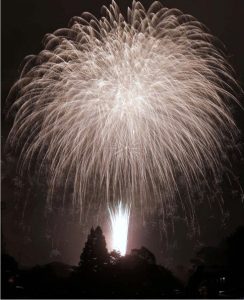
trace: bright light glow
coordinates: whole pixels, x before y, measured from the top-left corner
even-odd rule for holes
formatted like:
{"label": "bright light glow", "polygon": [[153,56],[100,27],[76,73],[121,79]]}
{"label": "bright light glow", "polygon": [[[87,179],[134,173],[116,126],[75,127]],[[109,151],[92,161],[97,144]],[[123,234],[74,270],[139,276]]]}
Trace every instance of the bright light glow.
{"label": "bright light glow", "polygon": [[114,209],[110,208],[109,209],[110,219],[111,223],[112,237],[112,246],[113,250],[119,251],[121,255],[125,255],[126,253],[127,245],[128,233],[129,221],[130,213],[130,209],[128,206],[124,206],[121,201],[119,202]]}

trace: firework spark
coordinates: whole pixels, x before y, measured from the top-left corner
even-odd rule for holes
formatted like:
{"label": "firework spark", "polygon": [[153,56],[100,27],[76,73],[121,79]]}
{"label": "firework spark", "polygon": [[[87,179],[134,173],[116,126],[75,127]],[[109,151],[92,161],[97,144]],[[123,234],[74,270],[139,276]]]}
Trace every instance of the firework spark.
{"label": "firework spark", "polygon": [[129,224],[130,212],[130,208],[126,206],[123,206],[123,202],[119,202],[114,209],[110,208],[109,209],[110,219],[111,223],[112,237],[112,246],[113,250],[119,251],[121,255],[125,255],[126,253],[127,246],[128,232]]}
{"label": "firework spark", "polygon": [[[103,7],[103,16],[100,20],[88,13],[72,18],[68,29],[60,29],[44,37],[45,49],[37,55],[28,57],[22,71],[21,76],[10,92],[9,99],[15,98],[11,111],[16,112],[14,123],[9,136],[9,145],[17,145],[21,148],[20,163],[21,169],[29,165],[31,161],[41,162],[41,166],[49,164],[50,200],[55,189],[62,179],[65,188],[72,181],[74,194],[73,201],[81,208],[88,207],[98,197],[104,205],[122,199],[133,204],[140,205],[144,212],[160,206],[163,215],[175,205],[173,199],[178,187],[177,183],[179,177],[188,187],[199,182],[200,177],[205,178],[207,170],[215,176],[221,169],[221,158],[225,152],[227,142],[232,143],[235,127],[229,106],[229,100],[236,100],[231,89],[235,84],[231,71],[222,54],[215,46],[215,40],[197,20],[175,9],[168,9],[156,2],[146,11],[140,2],[134,1],[126,16],[122,16],[116,3],[112,2],[109,8]],[[191,207],[191,203],[183,205]]]}

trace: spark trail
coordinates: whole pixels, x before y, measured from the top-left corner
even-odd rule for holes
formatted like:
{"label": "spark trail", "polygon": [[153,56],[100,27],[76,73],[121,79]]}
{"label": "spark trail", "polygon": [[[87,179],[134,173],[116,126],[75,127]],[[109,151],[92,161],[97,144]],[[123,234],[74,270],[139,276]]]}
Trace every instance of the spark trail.
{"label": "spark trail", "polygon": [[128,232],[129,225],[130,211],[130,207],[128,206],[123,206],[123,202],[119,202],[115,207],[111,208],[109,208],[109,212],[111,225],[112,237],[112,246],[113,250],[119,251],[121,255],[125,255],[126,253],[127,248]]}
{"label": "spark trail", "polygon": [[[20,78],[13,87],[8,98],[12,105],[10,111],[16,112],[13,126],[8,139],[10,145],[21,149],[20,162],[21,170],[29,166],[32,161],[37,161],[41,166],[48,165],[50,188],[50,200],[56,187],[63,183],[65,188],[71,182],[74,190],[73,205],[82,209],[92,206],[92,201],[104,203],[114,203],[119,199],[141,207],[142,211],[147,212],[159,207],[164,215],[175,205],[174,196],[178,188],[178,177],[188,188],[199,183],[200,178],[206,178],[209,172],[214,176],[221,172],[222,164],[221,158],[225,153],[226,143],[233,143],[236,129],[230,109],[230,103],[236,100],[232,89],[236,84],[233,78],[231,69],[222,54],[215,45],[216,41],[196,19],[177,10],[165,8],[157,1],[146,11],[140,2],[134,1],[126,16],[122,16],[116,3],[112,2],[109,8],[103,7],[102,18],[98,19],[89,13],[83,13],[81,17],[72,17],[68,28],[56,30],[53,34],[47,34],[44,40],[45,49],[35,56],[27,56]],[[192,203],[186,203],[184,207],[192,207]]]}

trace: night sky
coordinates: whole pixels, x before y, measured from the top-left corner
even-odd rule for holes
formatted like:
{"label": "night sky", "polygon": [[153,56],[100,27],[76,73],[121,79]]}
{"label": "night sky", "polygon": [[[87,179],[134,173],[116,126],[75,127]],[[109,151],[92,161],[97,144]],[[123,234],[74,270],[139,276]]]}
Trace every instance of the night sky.
{"label": "night sky", "polygon": [[[64,209],[55,202],[52,211],[45,208],[46,188],[45,177],[38,180],[30,176],[20,177],[16,171],[17,155],[7,150],[2,153],[2,229],[4,241],[8,252],[15,257],[22,265],[31,265],[57,260],[72,264],[77,263],[89,229],[92,225],[96,226],[101,223],[109,244],[108,224],[94,217],[79,221],[79,215],[68,208]],[[243,185],[244,179],[243,168],[244,164],[240,154],[243,150],[244,114],[240,107],[236,106],[233,110],[234,116],[241,133],[236,148],[240,151],[233,150],[231,156],[233,167],[230,180],[224,175],[218,189],[212,191],[211,197],[215,198],[222,197],[225,205],[220,206],[218,201],[213,201],[211,208],[205,197],[210,197],[203,191],[201,195],[195,195],[200,200],[196,200],[197,224],[188,224],[179,211],[173,218],[173,225],[169,225],[166,233],[161,230],[162,224],[160,215],[154,215],[142,220],[136,212],[131,221],[128,249],[145,246],[155,253],[158,261],[174,269],[181,265],[187,265],[197,249],[204,245],[215,245],[238,226],[244,224],[244,199],[238,182]],[[4,145],[12,120],[5,120],[4,104],[6,97],[11,86],[18,77],[22,59],[28,54],[37,54],[42,48],[42,39],[46,33],[51,33],[56,29],[66,27],[70,18],[84,11],[88,11],[99,17],[101,5],[109,5],[111,1],[99,0],[88,1],[74,0],[44,0],[40,1],[26,0],[17,1],[9,0],[2,0],[2,7],[2,145]],[[236,78],[244,89],[244,41],[243,37],[244,19],[244,0],[221,0],[217,1],[195,0],[164,0],[163,4],[168,7],[175,7],[195,17],[209,28],[212,34],[216,36],[225,44],[229,62],[233,67],[236,73]],[[122,11],[132,2],[127,0],[118,1]],[[143,0],[143,6],[148,7],[151,2]],[[243,97],[240,96],[240,102],[244,105]]]}

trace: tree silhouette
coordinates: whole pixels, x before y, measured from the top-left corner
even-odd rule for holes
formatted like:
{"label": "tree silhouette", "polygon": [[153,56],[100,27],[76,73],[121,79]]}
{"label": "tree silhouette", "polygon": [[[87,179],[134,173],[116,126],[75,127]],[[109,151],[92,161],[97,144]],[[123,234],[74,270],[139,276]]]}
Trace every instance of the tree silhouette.
{"label": "tree silhouette", "polygon": [[213,247],[203,247],[197,252],[195,256],[191,261],[194,271],[200,266],[227,266],[231,268],[236,270],[240,270],[244,268],[244,226],[240,226],[230,235],[226,238],[221,241],[217,246]]}
{"label": "tree silhouette", "polygon": [[133,249],[131,252],[132,255],[139,258],[140,259],[148,263],[148,264],[152,264],[155,265],[156,263],[156,259],[153,253],[150,251],[145,247],[141,247],[140,249]]}
{"label": "tree silhouette", "polygon": [[192,272],[188,282],[188,292],[190,297],[208,297],[213,298],[217,297],[219,290],[223,292],[228,292],[228,298],[238,298],[243,295],[243,281],[244,255],[243,257],[244,249],[244,227],[240,226],[231,235],[224,239],[215,247],[204,247],[199,250],[191,261],[193,265]]}
{"label": "tree silhouette", "polygon": [[79,267],[80,269],[84,269],[96,272],[108,264],[109,260],[109,256],[107,251],[105,238],[102,231],[100,227],[99,226],[94,230],[92,227],[91,230],[84,248],[82,253],[80,257]]}
{"label": "tree silhouette", "polygon": [[120,260],[121,259],[121,255],[119,251],[113,250],[114,251],[110,252],[109,256],[110,260],[110,264],[112,265],[116,265]]}

